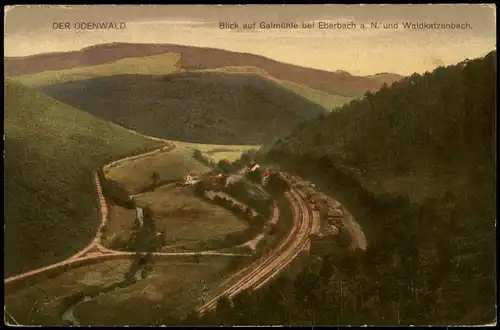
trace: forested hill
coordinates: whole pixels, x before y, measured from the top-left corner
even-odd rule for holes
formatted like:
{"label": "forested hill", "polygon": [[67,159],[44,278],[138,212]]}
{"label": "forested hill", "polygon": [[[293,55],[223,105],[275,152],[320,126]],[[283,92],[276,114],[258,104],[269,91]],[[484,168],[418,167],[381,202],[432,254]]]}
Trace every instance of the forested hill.
{"label": "forested hill", "polygon": [[453,66],[437,68],[434,72],[422,75],[414,74],[392,84],[390,88],[384,83],[380,91],[374,94],[367,92],[362,100],[354,100],[339,110],[326,116],[298,127],[290,136],[280,141],[273,147],[273,151],[296,155],[326,156],[351,167],[370,171],[381,168],[391,169],[406,174],[417,166],[433,166],[438,163],[447,163],[459,160],[471,160],[474,166],[483,162],[492,162],[494,149],[494,134],[496,75],[496,50],[483,58],[459,63]]}
{"label": "forested hill", "polygon": [[363,312],[357,311],[352,320],[389,324],[396,322],[415,324],[482,324],[493,321],[495,314],[495,184],[496,50],[484,57],[437,69],[433,72],[422,75],[416,74],[383,88],[375,94],[367,93],[363,99],[351,102],[340,110],[296,128],[294,132],[274,145],[268,155],[287,169],[293,164],[302,172],[318,177],[324,187],[333,189],[338,196],[349,190],[356,190],[356,198],[345,197],[344,201],[351,209],[366,232],[369,246],[365,260],[354,274],[381,290],[378,294],[364,292],[363,299],[373,298],[377,302]]}
{"label": "forested hill", "polygon": [[368,245],[367,251],[342,256],[323,256],[320,262],[311,257],[303,271],[296,277],[283,276],[259,292],[239,294],[231,303],[223,299],[214,313],[206,314],[200,319],[192,314],[185,323],[213,324],[392,325],[427,325],[490,324],[495,321],[496,282],[495,269],[495,172],[494,160],[495,138],[496,52],[492,52],[483,58],[469,61],[421,75],[416,74],[346,106],[341,110],[303,125],[271,148],[268,157],[281,165],[282,170],[302,175],[343,203],[357,219],[366,234]]}

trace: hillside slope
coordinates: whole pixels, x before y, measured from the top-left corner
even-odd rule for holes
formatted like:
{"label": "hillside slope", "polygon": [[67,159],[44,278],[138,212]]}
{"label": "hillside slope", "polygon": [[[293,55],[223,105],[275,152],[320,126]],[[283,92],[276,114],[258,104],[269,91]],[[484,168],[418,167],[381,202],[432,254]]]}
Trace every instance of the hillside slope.
{"label": "hillside slope", "polygon": [[70,107],[6,79],[4,83],[4,106],[5,154],[4,158],[5,254],[5,277],[62,260],[70,256],[89,243],[99,222],[95,188],[93,182],[92,171],[99,166],[118,157],[154,147],[157,143],[133,134],[122,128]]}
{"label": "hillside slope", "polygon": [[[362,280],[363,288],[344,286],[343,290],[354,290],[366,305],[337,322],[347,321],[351,324],[483,324],[495,322],[495,184],[496,50],[482,58],[464,62],[422,75],[415,74],[374,94],[368,93],[361,101],[353,101],[338,111],[300,126],[289,136],[276,143],[267,155],[281,164],[283,169],[298,172],[339,198],[355,216],[367,234],[368,250],[365,257],[353,259],[343,274],[356,283]],[[320,298],[336,302],[335,296],[325,287],[317,291]],[[329,289],[339,284],[337,273],[329,279]],[[328,309],[328,315],[338,315],[341,311]],[[336,321],[324,314],[326,325]],[[319,309],[314,313],[318,320],[323,312]]]}
{"label": "hillside slope", "polygon": [[198,143],[225,144],[259,144],[270,141],[289,132],[293,127],[305,119],[313,118],[326,111],[323,107],[306,99],[270,80],[254,74],[242,74],[218,72],[186,72],[166,76],[122,75],[96,78],[47,86],[41,90],[52,97],[83,110],[125,127],[151,136]]}
{"label": "hillside slope", "polygon": [[13,77],[12,79],[21,83],[24,85],[35,88],[72,81],[76,81],[105,76],[110,76],[123,74],[164,75],[180,71],[180,55],[173,53],[163,54],[138,58],[127,58],[116,61],[94,66],[79,67],[54,71],[46,71],[34,74],[24,75]]}
{"label": "hillside slope", "polygon": [[474,167],[481,161],[492,161],[494,146],[494,99],[495,69],[493,61],[497,53],[490,53],[487,57],[445,68],[438,68],[432,74],[428,73],[422,76],[416,74],[395,83],[390,88],[386,86],[374,94],[368,92],[362,100],[354,100],[336,112],[297,127],[292,134],[274,146],[274,150],[289,150],[295,154],[319,157],[326,156],[347,166],[371,173],[386,170],[393,174],[407,175],[418,168],[435,167],[437,163],[447,166],[451,164],[466,165],[471,159],[475,159]]}
{"label": "hillside slope", "polygon": [[[45,71],[40,73],[17,76],[10,78],[30,87],[36,88],[73,81],[78,81],[98,77],[132,74],[143,75],[166,75],[184,71],[180,67],[180,55],[173,53],[163,54],[143,57],[127,58],[116,61],[94,66],[87,66],[55,71]],[[354,97],[348,97],[340,95],[334,95],[303,85],[288,81],[282,81],[271,76],[264,70],[256,67],[240,66],[236,67],[232,66],[213,69],[191,70],[193,71],[218,73],[222,72],[239,74],[256,75],[270,80],[323,107],[329,111],[349,102]]]}
{"label": "hillside slope", "polygon": [[232,52],[225,50],[168,44],[139,44],[113,43],[88,47],[78,51],[42,54],[25,57],[18,57],[4,58],[4,68],[6,76],[13,76],[38,73],[43,71],[67,69],[76,67],[97,65],[130,57],[150,56],[169,52],[181,54],[181,68],[189,70],[194,69],[210,69],[228,66],[254,66],[264,70],[277,79],[289,81],[304,85],[329,93],[350,96],[358,96],[367,90],[376,91],[384,81],[389,84],[403,77],[391,74],[380,74],[376,78],[355,76],[345,73],[337,73],[314,69],[283,63],[260,56],[251,54]]}

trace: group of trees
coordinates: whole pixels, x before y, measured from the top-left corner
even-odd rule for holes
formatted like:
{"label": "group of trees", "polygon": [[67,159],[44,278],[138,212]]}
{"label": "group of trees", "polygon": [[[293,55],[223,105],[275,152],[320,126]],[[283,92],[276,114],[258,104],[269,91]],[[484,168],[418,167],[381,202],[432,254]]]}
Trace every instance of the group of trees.
{"label": "group of trees", "polygon": [[229,174],[234,173],[238,170],[237,169],[230,161],[226,159],[221,159],[217,164],[217,169],[224,173]]}
{"label": "group of trees", "polygon": [[198,161],[208,167],[214,167],[216,164],[213,160],[208,157],[204,156],[200,150],[196,149],[193,153],[193,157]]}
{"label": "group of trees", "polygon": [[270,151],[281,151],[298,155],[304,154],[322,156],[336,157],[345,163],[367,170],[382,166],[405,173],[414,166],[468,159],[490,160],[494,157],[496,72],[496,50],[483,58],[467,61],[456,65],[437,68],[433,73],[415,74],[393,83],[389,88],[385,83],[377,93],[367,92],[362,99],[355,99],[338,110],[330,113],[324,118],[315,120],[296,127],[290,136],[280,139]]}
{"label": "group of trees", "polygon": [[212,201],[212,202],[225,208],[236,214],[241,216],[246,220],[250,220],[254,218],[253,215],[252,209],[250,207],[242,205],[243,204],[236,203],[232,200],[218,195],[215,195]]}
{"label": "group of trees", "polygon": [[129,244],[127,246],[128,250],[139,252],[155,252],[162,248],[164,244],[164,233],[161,231],[159,236],[154,219],[153,212],[149,206],[144,206],[146,207],[142,207],[143,211],[143,225],[141,228],[138,224],[135,229],[132,233]]}
{"label": "group of trees", "polygon": [[288,182],[281,177],[278,173],[273,173],[269,178],[266,186],[266,190],[273,194],[282,194],[289,190],[290,190],[290,186]]}
{"label": "group of trees", "polygon": [[259,167],[252,171],[247,172],[247,174],[246,175],[249,180],[254,183],[260,184],[262,179],[263,173],[262,169]]}
{"label": "group of trees", "polygon": [[231,163],[236,170],[238,170],[249,164],[255,162],[257,162],[262,159],[260,159],[259,154],[257,149],[250,149],[243,151],[239,159],[237,159]]}
{"label": "group of trees", "polygon": [[[227,159],[223,159],[218,162],[213,161],[212,159],[204,155],[200,150],[196,149],[193,154],[193,157],[200,162],[209,167],[215,168],[222,172],[227,174],[234,173],[243,167],[252,162],[257,158],[257,150],[253,149],[245,150],[242,154],[239,159],[231,162],[231,161]],[[215,149],[217,150],[212,150],[212,152],[220,152],[226,149]]]}
{"label": "group of trees", "polygon": [[127,189],[123,185],[118,182],[105,177],[102,167],[97,172],[104,196],[106,198],[111,201],[116,205],[129,209],[135,208],[135,202],[131,199]]}

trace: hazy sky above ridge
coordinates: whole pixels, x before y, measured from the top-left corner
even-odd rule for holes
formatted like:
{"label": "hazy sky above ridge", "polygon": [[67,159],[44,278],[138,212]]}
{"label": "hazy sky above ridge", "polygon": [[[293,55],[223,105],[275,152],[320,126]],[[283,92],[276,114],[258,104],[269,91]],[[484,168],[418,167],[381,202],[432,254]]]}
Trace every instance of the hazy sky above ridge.
{"label": "hazy sky above ridge", "polygon": [[[438,66],[454,64],[467,58],[471,59],[483,56],[496,47],[496,25],[495,6],[489,5],[333,5],[254,5],[236,6],[182,5],[56,6],[25,5],[5,8],[4,33],[5,56],[25,56],[39,53],[76,50],[95,44],[115,42],[146,43],[169,43],[218,48],[261,55],[283,62],[332,71],[345,70],[353,74],[366,75],[382,72],[392,72],[406,75],[415,72],[431,71]],[[403,29],[402,22],[412,22],[469,24],[472,28],[463,30]],[[76,28],[77,22],[124,22],[127,26],[121,30],[84,30]],[[315,21],[315,29],[260,29],[258,23],[309,22]],[[358,28],[350,30],[318,29],[319,21],[335,23],[354,22]],[[370,22],[385,23],[398,23],[398,29],[370,28]],[[219,29],[219,21],[237,22],[241,27],[237,30]],[[71,30],[53,29],[53,22],[70,22]],[[241,29],[243,24],[257,22],[256,29]],[[367,24],[365,29],[360,28],[361,24]]]}

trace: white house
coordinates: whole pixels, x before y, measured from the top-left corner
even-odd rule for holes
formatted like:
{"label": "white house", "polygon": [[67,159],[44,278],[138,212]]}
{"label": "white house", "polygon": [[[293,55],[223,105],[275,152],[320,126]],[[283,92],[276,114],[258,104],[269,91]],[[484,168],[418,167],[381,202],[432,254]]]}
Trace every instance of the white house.
{"label": "white house", "polygon": [[187,176],[186,174],[185,181],[185,185],[192,185],[199,181],[195,176],[191,176],[189,173]]}
{"label": "white house", "polygon": [[261,167],[257,164],[254,165],[254,166],[250,168],[250,172],[254,172],[256,170],[260,168]]}

